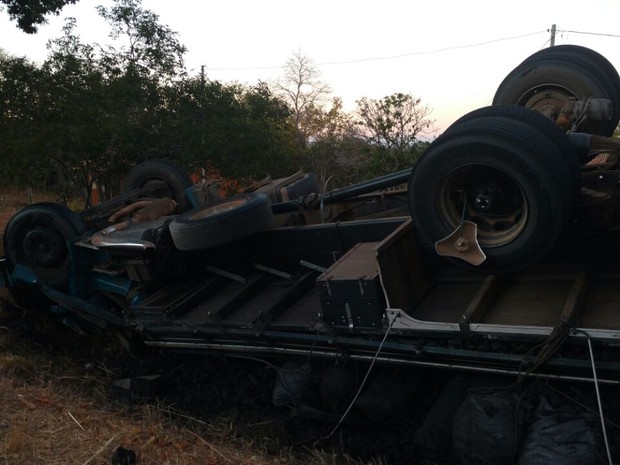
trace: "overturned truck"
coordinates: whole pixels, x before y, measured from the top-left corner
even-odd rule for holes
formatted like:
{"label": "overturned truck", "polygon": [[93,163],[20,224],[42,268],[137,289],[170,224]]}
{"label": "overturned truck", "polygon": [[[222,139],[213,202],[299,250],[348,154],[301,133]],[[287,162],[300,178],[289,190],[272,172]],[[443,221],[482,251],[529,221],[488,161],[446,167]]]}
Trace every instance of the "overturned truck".
{"label": "overturned truck", "polygon": [[346,360],[548,379],[592,381],[616,386],[620,381],[620,256],[618,196],[620,141],[612,136],[620,118],[620,78],[611,64],[595,51],[575,46],[559,46],[540,51],[520,63],[499,86],[492,105],[464,115],[435,140],[412,169],[329,192],[321,192],[313,175],[300,173],[289,178],[261,182],[239,195],[214,201],[173,162],[149,159],[127,174],[124,195],[79,213],[53,203],[33,204],[16,213],[5,228],[2,280],[20,306],[53,312],[78,331],[112,331],[149,347],[180,351]]}

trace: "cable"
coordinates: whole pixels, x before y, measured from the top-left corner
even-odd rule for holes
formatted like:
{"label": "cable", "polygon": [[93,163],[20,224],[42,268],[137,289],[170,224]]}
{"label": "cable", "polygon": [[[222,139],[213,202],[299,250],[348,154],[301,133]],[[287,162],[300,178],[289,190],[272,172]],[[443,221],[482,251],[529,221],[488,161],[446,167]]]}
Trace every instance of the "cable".
{"label": "cable", "polygon": [[[513,40],[548,32],[544,30],[542,31],[537,31],[520,35],[494,39],[482,42],[457,46],[453,46],[432,50],[412,52],[395,55],[362,58],[351,60],[345,60],[317,63],[316,66],[322,66],[345,65],[376,61],[392,60],[414,56],[427,55],[432,55],[450,51],[483,46],[499,42]],[[281,69],[283,66],[259,66],[253,67],[248,67],[209,68],[209,71],[238,71],[261,70],[272,70]]]}
{"label": "cable", "polygon": [[[569,401],[590,413],[598,417],[599,413],[598,412],[584,403],[576,399],[561,391],[548,382],[550,381],[546,379],[545,386],[552,390],[559,395],[560,395]],[[606,418],[605,423],[615,428],[620,430],[620,424]]]}
{"label": "cable", "polygon": [[390,323],[382,340],[361,383],[359,388],[356,393],[354,397],[345,411],[338,422],[329,434],[319,440],[326,440],[332,437],[347,416],[357,400],[363,389],[367,380],[378,357],[394,323],[397,319],[395,317]]}
{"label": "cable", "polygon": [[427,51],[410,52],[402,54],[378,57],[373,57],[342,61],[337,61],[318,63],[317,66],[325,66],[347,64],[352,64],[373,61],[389,60],[422,55],[432,55],[440,53],[468,48],[473,48],[499,42],[513,40],[548,32],[544,31],[538,31],[510,37],[500,38],[482,42],[457,46],[453,46]]}
{"label": "cable", "polygon": [[606,431],[605,419],[604,418],[602,405],[598,382],[593,351],[591,341],[590,335],[586,332],[577,328],[573,333],[581,333],[586,337],[588,345],[593,374],[593,379],[595,387],[596,394],[602,430],[608,459],[610,465],[613,465],[609,444]]}
{"label": "cable", "polygon": [[620,35],[615,34],[601,33],[587,32],[583,31],[565,30],[556,30],[556,32],[565,33],[569,33],[586,35],[590,35],[608,37],[620,38]]}

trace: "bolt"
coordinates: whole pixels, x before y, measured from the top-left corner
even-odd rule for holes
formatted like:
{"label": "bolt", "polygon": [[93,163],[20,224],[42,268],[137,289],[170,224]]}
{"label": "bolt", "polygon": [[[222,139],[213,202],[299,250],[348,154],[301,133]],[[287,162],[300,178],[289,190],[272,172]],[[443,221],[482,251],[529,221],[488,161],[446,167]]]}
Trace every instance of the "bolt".
{"label": "bolt", "polygon": [[469,248],[469,243],[466,238],[461,237],[456,240],[455,245],[455,249],[461,253],[466,252]]}

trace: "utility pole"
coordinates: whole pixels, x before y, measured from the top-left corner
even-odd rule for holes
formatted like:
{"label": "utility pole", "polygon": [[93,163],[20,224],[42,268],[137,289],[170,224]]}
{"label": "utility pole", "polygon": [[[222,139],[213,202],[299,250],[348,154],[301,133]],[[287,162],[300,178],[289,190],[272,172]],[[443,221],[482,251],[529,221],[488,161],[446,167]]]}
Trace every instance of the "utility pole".
{"label": "utility pole", "polygon": [[556,46],[555,45],[556,26],[556,24],[554,24],[551,26],[550,33],[551,33],[550,40],[550,47]]}

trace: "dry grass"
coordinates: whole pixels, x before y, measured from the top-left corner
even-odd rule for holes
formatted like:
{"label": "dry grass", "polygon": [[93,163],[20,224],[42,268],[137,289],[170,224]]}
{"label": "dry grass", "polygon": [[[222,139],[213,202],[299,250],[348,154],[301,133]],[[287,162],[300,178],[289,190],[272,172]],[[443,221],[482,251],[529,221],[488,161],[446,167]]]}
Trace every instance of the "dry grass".
{"label": "dry grass", "polygon": [[[278,426],[270,420],[256,424],[239,424],[239,419],[224,416],[205,422],[167,406],[141,403],[128,406],[111,399],[109,389],[112,373],[102,364],[83,366],[70,355],[53,354],[33,341],[21,338],[11,329],[20,315],[10,314],[1,299],[11,299],[5,290],[0,289],[0,465],[95,465],[110,464],[113,452],[120,446],[136,451],[138,465],[257,465],[274,464],[353,465],[362,463],[342,454],[327,453],[308,447],[281,446],[277,436]],[[11,214],[30,203],[55,200],[50,194],[22,191],[12,188],[0,188],[0,214],[8,220]],[[46,332],[52,330],[44,321],[32,330]],[[0,223],[0,255],[2,255],[2,230],[4,225]]]}
{"label": "dry grass", "polygon": [[220,417],[207,423],[167,406],[142,403],[123,405],[111,399],[109,394],[110,372],[104,365],[82,365],[69,356],[60,354],[51,355],[42,347],[18,337],[13,330],[3,326],[7,321],[7,312],[0,307],[0,465],[28,464],[33,465],[95,465],[110,464],[113,452],[120,446],[137,452],[138,465],[211,465],[316,464],[331,465],[360,463],[347,456],[323,452],[309,448],[278,447],[278,440],[270,435],[276,428],[267,421],[262,424],[239,425],[232,418]]}

